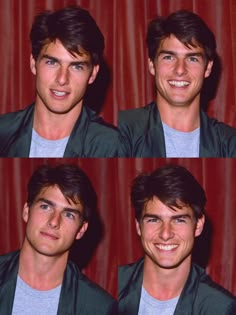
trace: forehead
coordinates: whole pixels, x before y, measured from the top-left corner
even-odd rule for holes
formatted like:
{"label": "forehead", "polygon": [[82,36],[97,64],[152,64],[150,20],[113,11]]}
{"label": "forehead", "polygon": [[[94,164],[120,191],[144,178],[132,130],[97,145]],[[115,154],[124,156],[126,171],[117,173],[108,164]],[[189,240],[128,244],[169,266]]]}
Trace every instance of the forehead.
{"label": "forehead", "polygon": [[80,53],[80,54],[73,52],[73,55],[67,50],[59,40],[55,40],[57,41],[50,42],[45,44],[42,48],[40,52],[39,58],[46,54],[47,55],[57,58],[60,60],[67,60],[71,62],[78,61],[82,61],[91,62],[91,56],[89,53],[82,49],[78,49]]}
{"label": "forehead", "polygon": [[163,203],[155,196],[153,198],[146,202],[145,206],[143,210],[142,215],[143,216],[148,213],[149,214],[158,215],[156,216],[165,217],[170,217],[174,215],[182,215],[183,213],[192,216],[194,215],[193,212],[192,208],[187,205],[185,205],[183,204],[181,208],[179,208],[175,207],[171,208]]}
{"label": "forehead", "polygon": [[185,45],[180,41],[173,35],[170,35],[170,36],[163,39],[161,41],[160,45],[158,49],[158,53],[164,50],[176,52],[185,53],[200,53],[205,54],[204,49],[195,42],[193,40],[194,46],[190,46],[190,44],[188,47]]}
{"label": "forehead", "polygon": [[63,207],[72,207],[81,211],[82,211],[83,207],[80,201],[78,200],[76,203],[74,202],[70,199],[65,197],[58,186],[56,185],[52,186],[43,187],[35,199],[35,202],[37,202],[41,199],[45,199],[50,201],[54,203],[55,205]]}

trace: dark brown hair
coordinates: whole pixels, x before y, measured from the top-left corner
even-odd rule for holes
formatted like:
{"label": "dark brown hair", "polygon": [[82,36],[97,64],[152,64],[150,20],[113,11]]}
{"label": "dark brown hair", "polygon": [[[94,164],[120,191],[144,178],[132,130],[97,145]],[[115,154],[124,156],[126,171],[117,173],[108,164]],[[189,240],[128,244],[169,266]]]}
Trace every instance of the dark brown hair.
{"label": "dark brown hair", "polygon": [[64,196],[68,201],[71,200],[75,203],[80,202],[83,207],[83,218],[86,222],[91,218],[92,212],[96,210],[97,204],[97,197],[91,182],[88,177],[78,166],[71,164],[61,164],[55,166],[43,165],[36,169],[32,175],[28,183],[28,194],[27,201],[29,208],[32,204],[36,198],[43,188],[52,186],[56,185],[60,190]]}
{"label": "dark brown hair", "polygon": [[104,47],[104,38],[100,30],[95,21],[89,13],[88,11],[78,6],[70,6],[54,12],[49,11],[45,11],[35,17],[31,31],[30,36],[32,47],[32,54],[35,60],[37,60],[41,50],[45,44],[59,40],[62,44],[72,55],[76,53],[80,55],[84,52],[91,55],[93,65],[99,64],[102,60]]}
{"label": "dark brown hair", "polygon": [[190,206],[194,213],[196,219],[200,218],[204,214],[206,201],[205,191],[189,171],[185,168],[181,166],[168,164],[156,170],[150,174],[145,174],[137,176],[132,183],[131,192],[131,199],[135,212],[135,216],[138,221],[141,219],[143,210],[147,202],[155,196],[164,204],[171,208],[175,207],[180,208],[184,205]]}

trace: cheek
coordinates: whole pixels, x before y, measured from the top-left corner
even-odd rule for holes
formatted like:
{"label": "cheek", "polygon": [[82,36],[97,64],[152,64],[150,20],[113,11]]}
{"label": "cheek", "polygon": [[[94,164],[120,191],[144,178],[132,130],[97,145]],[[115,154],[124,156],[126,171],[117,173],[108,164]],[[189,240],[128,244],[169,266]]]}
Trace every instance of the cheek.
{"label": "cheek", "polygon": [[141,237],[143,241],[143,242],[147,242],[151,241],[157,237],[157,233],[158,233],[156,228],[153,227],[152,229],[147,229],[142,231],[142,237]]}

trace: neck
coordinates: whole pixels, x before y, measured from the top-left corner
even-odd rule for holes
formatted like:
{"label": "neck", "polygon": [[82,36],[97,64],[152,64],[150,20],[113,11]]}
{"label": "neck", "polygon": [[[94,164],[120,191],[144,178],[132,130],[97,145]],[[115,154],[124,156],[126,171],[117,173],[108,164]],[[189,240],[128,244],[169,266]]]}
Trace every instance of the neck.
{"label": "neck", "polygon": [[63,279],[64,272],[67,264],[68,258],[68,253],[65,253],[60,256],[55,257],[51,256],[47,256],[33,250],[32,250],[25,240],[20,253],[19,264],[19,269],[18,273],[22,280],[26,282],[30,286],[35,289],[40,290],[48,290],[52,289],[56,287],[62,283]]}
{"label": "neck", "polygon": [[42,137],[49,140],[58,140],[66,137],[70,135],[74,126],[80,115],[82,110],[82,102],[74,107],[73,109],[68,112],[64,113],[56,113],[51,111],[40,101],[36,100],[35,107],[33,125],[34,130]]}
{"label": "neck", "polygon": [[144,263],[144,268],[143,285],[146,291],[152,296],[157,299],[162,300],[168,300],[176,297],[180,295],[187,280],[190,270],[191,262],[191,258],[189,257],[183,262],[178,266],[170,269],[166,269],[156,265],[150,258],[146,256]]}
{"label": "neck", "polygon": [[162,121],[170,127],[175,129],[179,131],[188,132],[190,132],[194,130],[200,126],[200,105],[199,101],[195,100],[191,105],[185,106],[176,106],[168,104],[168,103],[159,97],[157,97],[157,105],[160,115]]}

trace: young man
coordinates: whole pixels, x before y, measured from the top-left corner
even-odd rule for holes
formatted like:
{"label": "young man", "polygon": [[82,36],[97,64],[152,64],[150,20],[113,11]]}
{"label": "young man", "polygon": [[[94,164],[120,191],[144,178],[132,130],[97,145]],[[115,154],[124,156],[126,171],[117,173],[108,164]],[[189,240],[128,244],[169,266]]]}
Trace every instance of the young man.
{"label": "young man", "polygon": [[140,175],[133,182],[131,193],[131,199],[135,212],[137,232],[141,239],[142,246],[144,250],[144,258],[133,264],[120,267],[119,274],[119,314],[146,314],[191,315],[195,314],[200,315],[212,314],[217,315],[236,314],[236,301],[233,296],[215,283],[206,274],[203,269],[191,262],[194,239],[201,234],[204,224],[205,192],[193,176],[184,168],[180,166],[167,165],[148,175]]}
{"label": "young man", "polygon": [[44,12],[35,17],[30,36],[32,45],[32,53],[30,59],[31,70],[36,79],[36,98],[35,103],[21,111],[5,114],[0,117],[0,156],[9,157],[109,157],[117,156],[117,130],[106,123],[91,110],[83,105],[83,99],[88,85],[93,83],[98,73],[103,54],[104,44],[104,38],[94,19],[90,16],[89,12],[76,6],[64,8],[55,12]]}
{"label": "young man", "polygon": [[96,314],[116,314],[116,301],[105,291],[82,274],[73,262],[68,261],[69,251],[74,241],[82,238],[87,229],[89,220],[93,214],[96,206],[96,194],[86,174],[75,165],[60,165],[53,167],[44,165],[38,168],[32,176],[28,184],[28,198],[23,208],[22,216],[26,224],[26,233],[21,250],[0,256],[0,314],[26,315],[31,314],[37,315],[42,314],[52,315]]}
{"label": "young man", "polygon": [[210,76],[216,54],[216,45],[214,35],[201,18],[192,12],[182,10],[171,14],[166,19],[159,17],[149,23],[146,41],[148,49],[149,61],[149,71],[155,77],[156,93],[156,101],[142,108],[120,112],[119,117],[119,126],[124,144],[119,155],[129,157],[236,157],[236,130],[207,116],[200,108],[200,98],[204,80]]}

